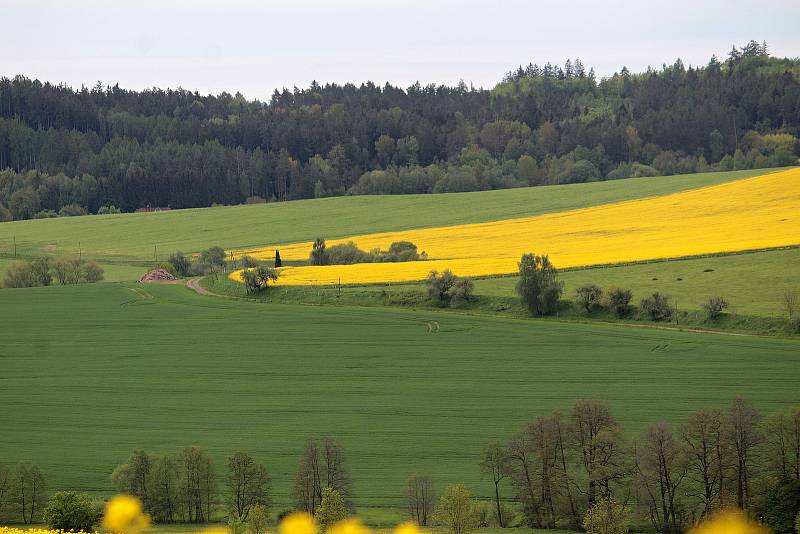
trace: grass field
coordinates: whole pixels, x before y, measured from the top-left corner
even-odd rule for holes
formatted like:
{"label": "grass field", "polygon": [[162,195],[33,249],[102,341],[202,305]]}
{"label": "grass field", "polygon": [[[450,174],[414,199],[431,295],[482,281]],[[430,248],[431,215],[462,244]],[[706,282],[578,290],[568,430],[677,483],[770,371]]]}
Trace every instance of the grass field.
{"label": "grass field", "polygon": [[[0,429],[0,457],[5,461],[31,460],[42,465],[54,487],[106,493],[112,491],[108,474],[135,446],[166,453],[197,443],[212,452],[220,471],[225,455],[239,448],[250,451],[272,471],[279,506],[285,506],[294,469],[306,438],[331,434],[345,446],[359,506],[390,507],[399,504],[403,481],[417,471],[431,474],[438,484],[463,481],[480,496],[489,496],[490,483],[480,478],[476,460],[480,447],[490,440],[506,438],[533,416],[568,407],[576,398],[604,398],[612,402],[617,416],[631,436],[654,419],[679,420],[692,409],[724,405],[740,394],[766,412],[796,404],[800,364],[799,341],[489,317],[406,309],[273,305],[208,298],[176,285],[98,284],[0,291],[0,368]],[[425,321],[439,321],[440,333],[428,334]]]}
{"label": "grass field", "polygon": [[766,173],[769,169],[630,179],[605,182],[453,194],[343,197],[270,204],[182,210],[161,213],[108,215],[23,221],[0,224],[0,257],[10,257],[15,239],[20,256],[33,256],[43,254],[77,254],[79,246],[87,257],[95,259],[152,260],[154,256],[163,260],[174,250],[193,252],[215,245],[232,248],[312,240],[317,237],[335,238],[367,233],[479,222],[549,213],[624,200],[660,195]]}

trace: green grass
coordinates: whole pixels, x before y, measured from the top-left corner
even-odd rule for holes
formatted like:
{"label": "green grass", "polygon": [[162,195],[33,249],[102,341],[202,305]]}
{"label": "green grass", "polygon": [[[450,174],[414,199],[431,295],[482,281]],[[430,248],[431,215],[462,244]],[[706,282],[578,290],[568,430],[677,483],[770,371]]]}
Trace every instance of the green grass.
{"label": "green grass", "polygon": [[48,254],[76,254],[80,248],[87,257],[102,260],[141,260],[163,259],[176,250],[194,252],[215,245],[231,248],[309,240],[319,237],[334,238],[357,234],[495,220],[553,212],[618,201],[665,194],[771,172],[768,168],[755,170],[631,179],[593,183],[452,194],[343,197],[270,204],[182,210],[147,214],[127,214],[32,220],[0,224],[0,257],[13,255],[13,241],[17,243],[18,254],[25,256]]}
{"label": "green grass", "polygon": [[[683,313],[679,318],[680,326],[707,329],[785,335],[785,312],[783,308],[783,295],[788,288],[800,291],[800,248],[739,254],[567,271],[559,273],[564,285],[563,300],[573,300],[575,289],[583,284],[594,283],[605,289],[612,286],[630,288],[634,293],[633,304],[656,291],[666,294]],[[426,301],[424,284],[399,284],[364,286],[324,287],[277,287],[255,297],[247,295],[242,285],[221,277],[217,280],[207,279],[202,282],[214,292],[230,296],[263,300],[268,302],[330,305],[431,307]],[[478,298],[477,302],[458,311],[526,317],[515,291],[516,277],[475,279],[475,294]],[[725,316],[718,320],[708,321],[701,307],[702,302],[715,295],[721,295],[730,302]],[[568,308],[561,311],[561,319],[586,320],[586,315],[581,309]],[[593,313],[591,319],[613,320],[608,314]]]}
{"label": "green grass", "polygon": [[[700,310],[702,303],[712,296],[718,295],[728,299],[730,306],[727,312],[768,317],[783,316],[782,299],[786,289],[800,290],[800,248],[788,249],[731,255],[569,271],[561,273],[560,279],[565,282],[564,296],[572,300],[576,288],[584,284],[593,283],[605,289],[612,286],[626,287],[632,290],[635,302],[656,291],[667,294],[681,310]],[[510,297],[515,295],[516,277],[475,280],[475,293],[489,296]]]}
{"label": "green grass", "polygon": [[[759,338],[467,315],[430,310],[282,305],[233,301],[196,295],[183,286],[122,284],[0,290],[0,407],[0,458],[7,462],[26,460],[40,463],[55,488],[69,488],[106,494],[112,491],[109,474],[136,446],[165,454],[196,443],[211,451],[221,472],[225,456],[238,449],[248,450],[267,465],[273,475],[278,511],[287,505],[290,483],[306,437],[334,435],[346,448],[358,506],[384,508],[400,505],[403,481],[414,472],[430,473],[438,484],[464,482],[481,497],[490,495],[490,483],[480,478],[477,462],[479,448],[490,440],[505,439],[534,416],[569,407],[576,398],[608,398],[630,436],[659,419],[677,422],[693,409],[724,405],[740,394],[767,412],[796,404],[800,374],[800,341],[787,339]],[[435,319],[442,326],[439,334],[427,334],[425,323]]]}

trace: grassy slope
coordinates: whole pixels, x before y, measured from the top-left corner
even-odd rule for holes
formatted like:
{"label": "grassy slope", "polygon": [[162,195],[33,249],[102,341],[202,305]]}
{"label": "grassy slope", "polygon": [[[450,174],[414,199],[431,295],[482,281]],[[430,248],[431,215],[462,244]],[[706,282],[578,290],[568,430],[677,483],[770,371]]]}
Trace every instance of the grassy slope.
{"label": "grassy slope", "polygon": [[[29,460],[41,463],[56,487],[110,492],[109,473],[135,446],[168,453],[198,443],[212,452],[221,470],[224,456],[239,448],[253,452],[272,471],[279,503],[284,506],[296,461],[307,436],[335,435],[346,448],[360,506],[396,506],[403,482],[413,472],[429,472],[438,483],[464,481],[481,496],[489,495],[489,485],[480,479],[476,461],[479,448],[491,439],[504,439],[535,415],[566,408],[578,397],[608,398],[629,433],[636,433],[648,422],[662,418],[676,422],[694,408],[723,405],[741,394],[764,410],[776,410],[797,402],[796,385],[800,375],[800,344],[795,340],[750,338],[544,321],[526,321],[421,310],[274,305],[229,301],[196,295],[182,286],[97,285],[1,291],[0,388],[0,458],[6,461]],[[440,333],[427,334],[425,321],[438,320]]]}
{"label": "grassy slope", "polygon": [[[800,248],[719,256],[567,271],[559,275],[564,284],[563,299],[573,300],[576,287],[592,282],[604,289],[613,286],[630,288],[634,293],[633,304],[656,291],[666,294],[679,309],[688,313],[684,325],[715,329],[782,333],[784,314],[782,300],[786,289],[800,290]],[[273,302],[349,305],[388,305],[423,306],[424,284],[396,284],[334,288],[312,287],[275,288],[256,298]],[[475,293],[481,300],[471,308],[478,311],[506,315],[528,316],[521,308],[515,291],[516,277],[475,279]],[[700,304],[716,294],[728,299],[730,305],[726,314],[741,316],[736,322],[730,319],[707,323]],[[242,285],[222,278],[215,282],[209,278],[203,282],[214,292],[248,298]],[[567,311],[567,318],[584,319],[584,313],[579,310]]]}
{"label": "grassy slope", "polygon": [[285,203],[185,210],[148,214],[129,214],[50,219],[4,223],[0,226],[0,256],[8,256],[12,251],[12,241],[15,237],[21,255],[77,253],[79,243],[86,256],[98,259],[115,258],[149,260],[156,254],[162,259],[175,250],[196,251],[215,244],[230,248],[309,240],[319,236],[330,238],[365,233],[486,221],[560,211],[593,205],[674,192],[771,172],[767,169],[634,179],[580,184],[439,195],[365,196],[296,201]]}
{"label": "grassy slope", "polygon": [[[635,302],[652,293],[658,291],[670,296],[680,309],[699,310],[702,303],[712,296],[719,295],[725,297],[730,303],[729,313],[756,315],[768,317],[783,315],[782,298],[785,291],[791,288],[800,290],[800,249],[788,249],[744,254],[570,271],[562,273],[561,278],[565,284],[564,297],[572,299],[576,288],[584,284],[593,283],[605,288],[616,286],[630,288],[633,292]],[[511,297],[515,295],[516,277],[476,280],[475,285],[476,293],[489,296]]]}

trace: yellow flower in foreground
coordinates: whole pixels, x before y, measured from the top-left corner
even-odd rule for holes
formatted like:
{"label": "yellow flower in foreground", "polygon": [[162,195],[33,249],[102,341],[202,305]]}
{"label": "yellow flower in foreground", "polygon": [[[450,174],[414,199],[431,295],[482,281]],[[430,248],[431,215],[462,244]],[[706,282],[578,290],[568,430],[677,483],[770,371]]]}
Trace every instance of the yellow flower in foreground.
{"label": "yellow flower in foreground", "polygon": [[360,519],[356,518],[349,518],[333,524],[327,531],[327,534],[372,534],[371,530],[362,523]]}
{"label": "yellow flower in foreground", "polygon": [[136,534],[140,533],[148,528],[150,524],[150,517],[143,512],[142,505],[139,499],[131,496],[120,495],[113,498],[107,503],[103,520],[103,528],[108,531],[120,534]]}
{"label": "yellow flower in foreground", "polygon": [[279,534],[316,534],[317,530],[317,526],[312,517],[306,513],[292,513],[284,518],[279,527]]}
{"label": "yellow flower in foreground", "polygon": [[764,526],[757,523],[749,518],[742,512],[738,510],[726,510],[717,514],[693,529],[689,531],[689,534],[770,534],[770,530]]}
{"label": "yellow flower in foreground", "polygon": [[422,534],[422,530],[418,527],[416,523],[409,521],[399,524],[393,531],[393,534]]}

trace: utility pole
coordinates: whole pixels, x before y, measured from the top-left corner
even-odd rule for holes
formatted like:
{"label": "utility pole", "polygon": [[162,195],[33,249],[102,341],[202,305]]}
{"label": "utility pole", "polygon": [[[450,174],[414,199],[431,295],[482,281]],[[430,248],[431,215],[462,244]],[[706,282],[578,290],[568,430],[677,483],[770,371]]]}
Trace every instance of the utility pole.
{"label": "utility pole", "polygon": [[14,235],[13,237],[13,241],[14,255],[15,259],[17,256],[17,250],[16,239]]}
{"label": "utility pole", "polygon": [[157,244],[154,244],[154,261],[157,261]]}
{"label": "utility pole", "polygon": [[78,244],[79,248],[79,259],[83,258],[82,257],[82,254],[81,243],[79,240]]}

